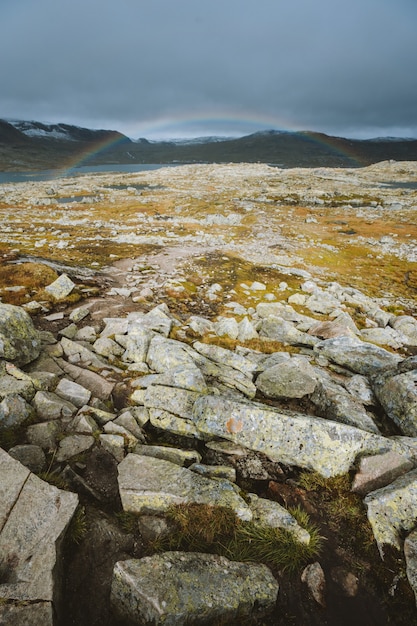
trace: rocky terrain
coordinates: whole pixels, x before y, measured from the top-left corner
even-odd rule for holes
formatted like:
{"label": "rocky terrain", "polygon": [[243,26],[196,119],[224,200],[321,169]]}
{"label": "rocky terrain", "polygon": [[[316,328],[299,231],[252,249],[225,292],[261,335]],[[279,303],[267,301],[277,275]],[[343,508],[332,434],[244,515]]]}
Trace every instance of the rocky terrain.
{"label": "rocky terrain", "polygon": [[0,187],[0,297],[0,461],[2,473],[0,515],[0,622],[7,624],[233,624],[411,624],[416,619],[417,421],[417,225],[417,164],[386,162],[361,169],[282,169],[260,165],[191,165],[135,174],[102,174],[35,183],[5,184]]}

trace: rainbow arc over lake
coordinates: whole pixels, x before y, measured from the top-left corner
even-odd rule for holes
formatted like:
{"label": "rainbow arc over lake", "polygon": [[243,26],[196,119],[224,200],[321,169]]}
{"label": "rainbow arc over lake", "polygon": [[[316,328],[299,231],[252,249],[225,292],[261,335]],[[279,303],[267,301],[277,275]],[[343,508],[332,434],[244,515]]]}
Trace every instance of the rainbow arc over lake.
{"label": "rainbow arc over lake", "polygon": [[[264,116],[249,116],[241,114],[232,116],[219,116],[183,115],[172,118],[166,118],[138,124],[137,131],[128,133],[135,139],[141,137],[150,138],[160,136],[156,141],[169,140],[169,138],[189,136],[197,137],[201,136],[218,135],[227,138],[247,135],[257,132],[278,129],[282,132],[289,132],[297,134],[306,140],[321,146],[351,161],[353,166],[363,165],[358,160],[353,148],[348,147],[350,142],[346,141],[343,150],[339,146],[335,146],[331,137],[324,134],[310,135],[306,136],[304,131],[293,130],[293,124],[285,120]],[[72,157],[65,165],[57,170],[57,176],[62,176],[86,164],[89,160],[103,152],[123,144],[125,137],[115,136],[102,138],[95,143],[89,143],[85,150]],[[211,129],[217,129],[213,132],[205,132],[204,128]],[[190,129],[195,129],[195,134],[190,136]],[[126,152],[128,153],[128,144],[126,144]]]}

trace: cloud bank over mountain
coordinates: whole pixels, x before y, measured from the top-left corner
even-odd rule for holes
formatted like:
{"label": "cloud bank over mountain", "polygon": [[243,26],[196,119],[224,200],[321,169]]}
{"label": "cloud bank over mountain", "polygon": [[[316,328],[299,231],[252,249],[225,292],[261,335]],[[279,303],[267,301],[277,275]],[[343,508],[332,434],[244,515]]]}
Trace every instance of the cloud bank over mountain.
{"label": "cloud bank over mountain", "polygon": [[0,66],[0,117],[80,124],[89,127],[116,128],[132,137],[193,136],[204,134],[237,135],[273,127],[292,130],[311,129],[347,136],[365,137],[383,135],[417,136],[417,76],[414,68],[417,55],[417,4],[412,0],[354,0],[348,3],[340,0],[277,2],[273,0],[214,0],[198,3],[193,0],[117,0],[61,0],[20,1],[3,0],[0,9],[0,54],[5,61]]}

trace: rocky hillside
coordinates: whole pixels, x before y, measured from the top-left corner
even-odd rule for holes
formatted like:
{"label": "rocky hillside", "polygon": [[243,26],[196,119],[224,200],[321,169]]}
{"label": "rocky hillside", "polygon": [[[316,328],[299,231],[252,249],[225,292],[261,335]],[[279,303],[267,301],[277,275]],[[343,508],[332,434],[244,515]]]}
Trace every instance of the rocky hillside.
{"label": "rocky hillside", "polygon": [[82,161],[82,165],[153,163],[226,163],[233,162],[270,163],[285,167],[359,167],[386,160],[410,161],[417,160],[417,139],[382,138],[366,140],[347,139],[309,131],[298,132],[266,131],[239,138],[225,138],[215,142],[210,138],[194,142],[150,141],[144,138],[134,141],[115,131],[91,130],[65,124],[46,124],[22,121],[8,123],[0,119],[0,171],[18,171],[62,168]]}
{"label": "rocky hillside", "polygon": [[0,621],[10,624],[111,625],[156,623],[227,624],[408,624],[416,620],[417,418],[416,219],[416,165],[387,163],[360,170],[281,170],[260,165],[190,166],[125,176],[101,175],[39,183],[4,184],[1,197],[0,422],[2,493],[0,508]]}

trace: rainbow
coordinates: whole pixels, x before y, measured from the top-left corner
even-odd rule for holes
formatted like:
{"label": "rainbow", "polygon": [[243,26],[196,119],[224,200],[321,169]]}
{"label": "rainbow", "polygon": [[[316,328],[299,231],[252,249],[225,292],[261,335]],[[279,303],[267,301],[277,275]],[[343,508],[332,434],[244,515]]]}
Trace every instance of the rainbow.
{"label": "rainbow", "polygon": [[[141,122],[129,127],[128,133],[131,138],[144,137],[159,140],[175,137],[193,137],[211,135],[241,136],[261,131],[276,129],[302,134],[302,131],[296,131],[294,122],[286,119],[262,115],[254,115],[250,116],[242,114],[232,115],[209,115],[205,116],[192,114]],[[125,138],[115,137],[99,140],[94,144],[89,144],[88,148],[75,156],[62,167],[56,170],[56,177],[63,176],[80,167],[91,158],[106,150],[123,142]],[[347,142],[344,150],[334,146],[331,138],[324,134],[320,134],[315,137],[308,138],[308,140],[331,150],[336,154],[350,159],[353,166],[359,166],[364,164],[359,162],[354,152]]]}

